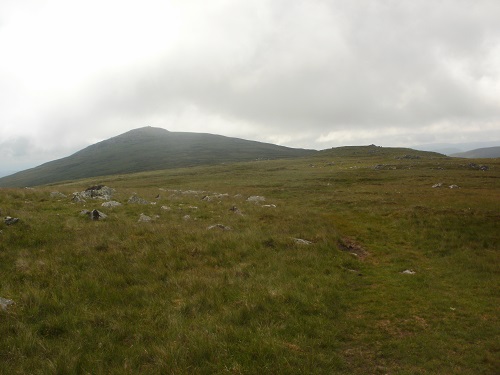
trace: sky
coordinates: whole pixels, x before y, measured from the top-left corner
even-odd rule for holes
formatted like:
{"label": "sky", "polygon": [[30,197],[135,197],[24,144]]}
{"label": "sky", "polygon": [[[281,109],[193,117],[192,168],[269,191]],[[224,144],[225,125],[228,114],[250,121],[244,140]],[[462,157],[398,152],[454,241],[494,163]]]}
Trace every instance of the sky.
{"label": "sky", "polygon": [[135,0],[1,0],[0,8],[0,173],[13,172],[69,155],[91,144],[143,126],[161,127],[171,131],[203,132],[304,148],[323,149],[345,145],[412,146],[426,144],[500,141],[500,0]]}

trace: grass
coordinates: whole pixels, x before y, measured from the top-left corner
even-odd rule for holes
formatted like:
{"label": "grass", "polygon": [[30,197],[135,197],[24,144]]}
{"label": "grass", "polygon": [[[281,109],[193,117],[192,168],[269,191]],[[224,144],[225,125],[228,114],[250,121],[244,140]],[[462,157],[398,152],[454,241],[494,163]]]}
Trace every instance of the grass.
{"label": "grass", "polygon": [[[16,302],[0,314],[0,374],[74,373],[111,374],[159,373],[198,374],[220,373],[389,374],[494,374],[499,367],[499,292],[500,159],[481,160],[490,166],[489,172],[467,169],[468,161],[419,153],[420,159],[398,159],[402,151],[366,147],[327,151],[311,158],[244,163],[170,170],[75,181],[33,189],[0,189],[1,214],[20,218],[20,222],[10,227],[0,223],[0,296]],[[113,199],[124,204],[112,209],[100,207],[101,201],[88,201],[85,205],[71,203],[70,198],[50,198],[51,190],[70,194],[100,182],[116,189]],[[94,223],[79,213],[83,209],[100,208],[109,218]],[[135,205],[126,203],[133,192],[157,205]],[[269,207],[245,201],[250,195],[264,196]],[[148,223],[138,223],[140,213],[160,217]],[[233,228],[229,231],[206,228],[218,223]],[[292,238],[311,240],[311,245],[298,245]],[[400,273],[406,268],[416,272],[413,276]],[[437,182],[444,182],[443,188],[431,188]],[[214,198],[208,202],[200,199],[207,194]],[[237,205],[242,216],[229,210]],[[461,186],[457,190],[446,187],[452,184]],[[372,168],[384,164],[388,169]]]}

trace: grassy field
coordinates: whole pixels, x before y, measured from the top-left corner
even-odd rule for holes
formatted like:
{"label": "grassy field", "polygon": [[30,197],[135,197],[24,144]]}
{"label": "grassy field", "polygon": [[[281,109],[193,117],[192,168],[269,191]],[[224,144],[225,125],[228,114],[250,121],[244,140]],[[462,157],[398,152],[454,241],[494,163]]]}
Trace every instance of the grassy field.
{"label": "grassy field", "polygon": [[[243,163],[170,170],[83,180],[32,189],[0,189],[1,215],[20,218],[15,225],[0,224],[0,296],[15,302],[0,312],[0,374],[224,374],[497,374],[500,367],[499,285],[500,215],[500,159],[471,160],[447,158],[432,154],[374,147],[327,150],[311,158]],[[101,200],[73,203],[70,195],[98,183],[116,189],[112,199],[123,204],[115,208],[101,208]],[[99,209],[109,217],[96,222],[79,213],[84,209]],[[133,194],[157,204],[145,205],[126,203]],[[141,213],[152,217],[152,222],[138,222]],[[469,163],[486,164],[489,170],[478,170]],[[261,203],[246,200],[250,196],[266,197]],[[50,197],[55,190],[68,197]]]}

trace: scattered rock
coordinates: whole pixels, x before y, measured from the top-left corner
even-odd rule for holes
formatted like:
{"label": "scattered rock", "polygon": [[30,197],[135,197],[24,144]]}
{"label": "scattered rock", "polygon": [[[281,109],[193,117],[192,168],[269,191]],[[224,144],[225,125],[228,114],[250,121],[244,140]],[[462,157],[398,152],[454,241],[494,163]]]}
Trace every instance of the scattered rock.
{"label": "scattered rock", "polygon": [[128,203],[137,204],[142,204],[146,205],[151,203],[148,201],[142,198],[141,198],[134,194],[129,198]]}
{"label": "scattered rock", "polygon": [[161,209],[168,211],[172,210],[171,209],[170,207],[166,206],[161,206]]}
{"label": "scattered rock", "polygon": [[106,219],[108,217],[105,214],[95,209],[91,211],[90,216],[90,217],[93,221],[97,221],[102,219]]}
{"label": "scattered rock", "polygon": [[236,206],[232,206],[229,210],[234,213],[240,215],[242,215],[242,213]]}
{"label": "scattered rock", "polygon": [[204,201],[208,201],[207,202],[212,200],[212,198],[210,196],[206,195],[200,200]]}
{"label": "scattered rock", "polygon": [[62,193],[55,191],[53,192],[51,192],[50,195],[51,198],[66,198],[66,195]]}
{"label": "scattered rock", "polygon": [[76,192],[72,194],[74,195],[73,196],[72,201],[75,203],[86,203],[86,201],[80,193]]}
{"label": "scattered rock", "polygon": [[274,204],[265,204],[267,205],[262,205],[262,207],[272,208],[276,208],[276,205]]}
{"label": "scattered rock", "polygon": [[459,186],[454,184],[449,186],[450,189],[454,189],[459,188]]}
{"label": "scattered rock", "polygon": [[80,211],[80,215],[84,215],[88,216],[91,220],[96,221],[107,218],[107,215],[99,211],[94,209],[95,210],[90,211],[86,209]]}
{"label": "scattered rock", "polygon": [[216,225],[212,225],[206,228],[209,230],[216,229],[220,229],[225,231],[229,231],[233,229],[232,228],[228,226],[226,226],[222,224],[214,224]]}
{"label": "scattered rock", "polygon": [[485,165],[479,165],[475,163],[469,163],[467,166],[472,169],[480,170],[485,171],[487,171],[489,168],[489,166]]}
{"label": "scattered rock", "polygon": [[19,220],[19,218],[15,218],[8,216],[7,215],[4,219],[5,224],[8,225],[12,225],[18,222]]}
{"label": "scattered rock", "polygon": [[191,218],[191,216],[189,215],[185,215],[183,218],[184,221],[189,221]]}
{"label": "scattered rock", "polygon": [[105,207],[109,207],[111,208],[121,206],[122,204],[116,201],[107,201],[109,202],[105,202],[100,206]]}
{"label": "scattered rock", "polygon": [[401,272],[403,274],[408,274],[412,275],[416,274],[416,272],[410,269],[408,269]]}
{"label": "scattered rock", "polygon": [[88,188],[84,191],[79,194],[84,198],[94,198],[107,200],[111,199],[111,197],[115,190],[104,185],[96,185]]}
{"label": "scattered rock", "polygon": [[0,297],[0,305],[1,309],[5,311],[7,308],[9,306],[15,303],[14,302],[13,300],[12,300]]}
{"label": "scattered rock", "polygon": [[265,201],[266,200],[265,197],[261,196],[251,196],[247,198],[247,201],[250,202],[256,203]]}
{"label": "scattered rock", "polygon": [[310,245],[314,243],[312,242],[304,239],[296,238],[292,238],[296,244],[303,245]]}
{"label": "scattered rock", "polygon": [[141,212],[138,222],[148,222],[152,221],[152,218],[151,217],[146,215],[142,213]]}
{"label": "scattered rock", "polygon": [[438,188],[442,187],[443,183],[441,182],[439,183],[437,183],[432,186],[432,188]]}

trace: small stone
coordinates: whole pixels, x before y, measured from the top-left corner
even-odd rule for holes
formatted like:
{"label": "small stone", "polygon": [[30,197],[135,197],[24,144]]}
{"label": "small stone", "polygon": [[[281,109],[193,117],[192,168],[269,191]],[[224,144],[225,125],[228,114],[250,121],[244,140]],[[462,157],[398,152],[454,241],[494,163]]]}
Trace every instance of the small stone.
{"label": "small stone", "polygon": [[232,228],[228,226],[226,226],[222,224],[214,224],[216,225],[212,225],[206,228],[209,230],[216,229],[220,229],[225,231],[229,231],[233,229]]}
{"label": "small stone", "polygon": [[0,306],[4,312],[7,308],[9,306],[15,303],[14,302],[13,300],[12,300],[0,297]]}
{"label": "small stone", "polygon": [[271,208],[276,208],[276,205],[274,204],[265,204],[267,205],[262,205],[262,207]]}
{"label": "small stone", "polygon": [[311,245],[312,243],[313,242],[304,239],[296,238],[292,238],[296,244],[303,245]]}
{"label": "small stone", "polygon": [[443,183],[439,182],[441,183],[437,183],[432,186],[432,188],[438,188],[442,187]]}
{"label": "small stone", "polygon": [[251,196],[247,198],[248,203],[249,202],[253,202],[256,203],[265,201],[266,200],[265,197],[261,196]]}
{"label": "small stone", "polygon": [[90,218],[94,221],[96,221],[107,218],[107,215],[95,209],[93,210],[92,210],[90,214]]}
{"label": "small stone", "polygon": [[191,216],[189,215],[185,215],[183,218],[184,221],[189,221],[191,218]]}
{"label": "small stone", "polygon": [[50,195],[51,198],[66,198],[66,195],[62,193],[55,191],[53,192],[51,192]]}
{"label": "small stone", "polygon": [[416,272],[410,269],[408,269],[401,272],[403,274],[407,274],[412,275],[416,274]]}
{"label": "small stone", "polygon": [[168,211],[172,209],[171,208],[167,206],[161,206],[161,209]]}
{"label": "small stone", "polygon": [[151,217],[146,215],[142,213],[141,212],[138,222],[149,222],[153,219]]}
{"label": "small stone", "polygon": [[15,218],[8,216],[6,217],[5,217],[4,221],[6,225],[12,225],[18,222],[19,220],[19,218]]}
{"label": "small stone", "polygon": [[459,186],[454,184],[449,186],[450,189],[454,189],[459,188]]}

